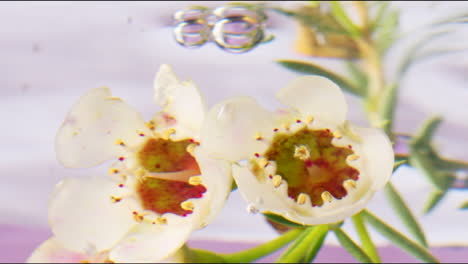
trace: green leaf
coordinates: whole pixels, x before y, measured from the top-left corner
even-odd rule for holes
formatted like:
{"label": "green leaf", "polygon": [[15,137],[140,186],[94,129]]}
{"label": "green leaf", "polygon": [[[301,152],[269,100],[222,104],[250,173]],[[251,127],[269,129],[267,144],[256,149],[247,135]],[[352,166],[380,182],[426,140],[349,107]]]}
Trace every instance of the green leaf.
{"label": "green leaf", "polygon": [[318,234],[317,233],[316,239],[310,246],[309,244],[309,248],[307,251],[303,260],[303,262],[308,263],[312,263],[315,258],[317,254],[323,245],[323,244],[328,233],[328,229],[327,227],[327,232],[322,232]]}
{"label": "green leaf", "polygon": [[355,87],[359,87],[357,88],[362,91],[366,91],[367,89],[368,80],[367,79],[367,75],[357,66],[357,62],[355,62],[351,60],[346,60],[346,64],[345,64],[351,77],[352,77],[352,82]]}
{"label": "green leaf", "polygon": [[264,213],[263,215],[270,220],[271,220],[280,224],[287,225],[285,226],[296,228],[306,228],[306,226],[290,221],[283,217],[282,216],[270,213]]}
{"label": "green leaf", "polygon": [[440,263],[438,259],[431,254],[428,250],[420,245],[416,242],[410,239],[387,224],[379,218],[374,215],[366,210],[363,211],[363,216],[367,222],[373,226],[377,231],[391,241],[396,245],[408,253],[420,260],[429,263]]}
{"label": "green leaf", "polygon": [[279,7],[270,7],[269,9],[280,14],[288,16],[293,18],[315,29],[320,32],[325,33],[347,34],[347,32],[340,24],[335,18],[328,14],[321,12],[319,8],[315,8],[303,9],[306,11],[296,10],[289,10]]}
{"label": "green leaf", "polygon": [[435,190],[430,195],[423,210],[423,214],[427,214],[433,210],[436,206],[442,200],[445,195],[447,191],[443,191]]}
{"label": "green leaf", "polygon": [[390,3],[389,1],[379,1],[374,3],[379,6],[378,7],[377,11],[375,17],[371,20],[370,24],[370,28],[371,32],[379,28],[379,25],[383,24],[383,20],[386,16],[386,13],[388,10]]}
{"label": "green leaf", "polygon": [[348,236],[341,228],[337,228],[333,230],[337,238],[342,246],[355,258],[359,261],[363,263],[374,263],[370,257]]}
{"label": "green leaf", "polygon": [[395,160],[393,171],[394,172],[400,167],[408,162],[407,159],[402,159],[404,160]]}
{"label": "green leaf", "polygon": [[460,205],[459,209],[466,210],[464,209],[468,209],[468,201],[466,201]]}
{"label": "green leaf", "polygon": [[363,249],[368,255],[372,260],[373,262],[377,263],[381,263],[381,260],[377,250],[367,230],[366,226],[360,213],[353,215],[352,218],[353,222],[362,244]]}
{"label": "green leaf", "polygon": [[350,81],[343,77],[329,70],[317,65],[311,63],[292,60],[278,60],[277,62],[288,69],[301,73],[306,74],[323,76],[333,81],[339,86],[346,91],[359,96],[364,96],[364,92],[358,87],[352,85]]}
{"label": "green leaf", "polygon": [[399,24],[400,14],[399,10],[386,10],[385,15],[379,20],[379,24],[376,24],[374,28],[374,39],[375,45],[380,54],[383,54],[392,46],[398,35],[398,28]]}
{"label": "green leaf", "polygon": [[296,263],[301,262],[305,255],[307,255],[310,253],[309,248],[317,247],[321,239],[328,231],[328,225],[318,225],[320,226],[315,226],[307,228],[296,240],[276,261],[276,263]]}
{"label": "green leaf", "polygon": [[403,223],[413,235],[420,244],[427,248],[428,246],[424,233],[422,229],[401,196],[391,182],[388,182],[384,189],[387,197],[393,208],[397,213]]}
{"label": "green leaf", "polygon": [[185,244],[182,248],[184,257],[184,262],[191,263],[226,263],[225,259],[221,256],[213,252],[207,250],[190,248],[186,245]]}
{"label": "green leaf", "polygon": [[360,31],[359,27],[356,26],[346,13],[344,9],[342,7],[340,2],[338,1],[331,1],[331,11],[334,17],[349,34],[356,37],[361,35],[361,31]]}
{"label": "green leaf", "polygon": [[411,144],[414,145],[429,145],[433,137],[436,130],[441,123],[442,121],[441,117],[437,116],[434,116],[425,122],[417,135],[412,140]]}
{"label": "green leaf", "polygon": [[381,97],[380,102],[381,106],[379,109],[379,114],[382,118],[382,119],[387,121],[383,127],[383,128],[387,135],[391,135],[392,133],[393,123],[395,110],[397,99],[398,86],[395,82],[395,84],[390,85],[387,87],[385,87],[383,95]]}

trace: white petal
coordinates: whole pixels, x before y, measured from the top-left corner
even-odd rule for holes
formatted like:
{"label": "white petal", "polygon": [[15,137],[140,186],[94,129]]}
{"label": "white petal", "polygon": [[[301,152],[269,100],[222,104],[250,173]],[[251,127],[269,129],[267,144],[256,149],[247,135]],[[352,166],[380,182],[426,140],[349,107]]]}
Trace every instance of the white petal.
{"label": "white petal", "polygon": [[171,224],[171,219],[168,219],[168,225],[163,225],[155,224],[155,225],[144,223],[138,225],[115,247],[110,251],[110,259],[114,261],[126,263],[130,262],[139,263],[158,262],[173,255],[186,241],[192,230],[192,226],[189,224]]}
{"label": "white petal", "polygon": [[192,81],[180,81],[175,74],[169,65],[164,64],[160,68],[155,78],[154,84],[155,92],[155,101],[165,109],[162,110],[176,119],[177,125],[177,138],[183,138],[194,137],[194,135],[198,135],[206,112],[205,104],[198,88]]}
{"label": "white petal", "polygon": [[263,152],[268,146],[266,143],[255,140],[257,133],[266,138],[271,138],[275,124],[273,114],[262,108],[252,97],[236,97],[224,101],[214,106],[208,113],[204,122],[202,129],[201,143],[206,150],[216,157],[222,158],[234,161],[250,157],[257,152]]}
{"label": "white petal", "polygon": [[118,139],[122,140],[128,145],[138,144],[142,140],[138,133],[147,133],[151,132],[145,126],[145,122],[139,113],[120,99],[112,97],[108,88],[97,88],[90,91],[80,98],[78,102],[74,105],[60,128],[56,137],[55,147],[58,159],[64,166],[71,167],[91,167],[119,155],[122,150],[122,146],[115,144]]}
{"label": "white petal", "polygon": [[319,76],[302,76],[292,81],[285,87],[278,91],[277,95],[276,95],[280,102],[300,112],[304,115],[310,115],[317,119],[323,120],[332,124],[340,125],[346,120],[347,110],[347,104],[344,95],[338,86],[329,79]]}
{"label": "white petal", "polygon": [[49,223],[54,234],[61,241],[65,247],[81,252],[96,252],[109,249],[119,241],[136,223],[133,217],[131,208],[134,205],[129,203],[134,200],[124,198],[118,203],[112,203],[111,196],[120,197],[123,193],[125,188],[119,188],[117,183],[105,176],[103,177],[75,178],[68,178],[59,183],[52,194],[49,205]]}
{"label": "white petal", "polygon": [[394,153],[392,144],[387,135],[381,129],[373,128],[363,128],[355,126],[351,127],[351,129],[362,138],[360,154],[363,160],[362,163],[364,167],[363,169],[372,179],[372,190],[378,190],[384,187],[392,175],[394,163]]}
{"label": "white petal", "polygon": [[27,263],[77,263],[90,259],[87,255],[69,250],[63,247],[56,237],[52,237],[42,243],[39,247],[35,249],[31,256],[28,258]]}
{"label": "white petal", "polygon": [[247,167],[233,165],[232,168],[234,178],[244,200],[246,200],[249,205],[254,207],[262,212],[268,212],[287,213],[290,209],[290,205],[286,195],[284,192],[284,188],[275,189],[271,184],[260,183]]}
{"label": "white petal", "polygon": [[196,203],[194,214],[200,215],[198,220],[201,224],[195,224],[196,228],[205,226],[210,223],[221,212],[228,197],[231,191],[232,183],[231,165],[227,161],[214,159],[207,154],[203,149],[203,147],[199,147],[195,149],[194,154],[202,172],[202,183],[207,189],[207,190],[202,199],[194,199],[194,202],[198,202],[198,200],[206,200],[206,203]]}

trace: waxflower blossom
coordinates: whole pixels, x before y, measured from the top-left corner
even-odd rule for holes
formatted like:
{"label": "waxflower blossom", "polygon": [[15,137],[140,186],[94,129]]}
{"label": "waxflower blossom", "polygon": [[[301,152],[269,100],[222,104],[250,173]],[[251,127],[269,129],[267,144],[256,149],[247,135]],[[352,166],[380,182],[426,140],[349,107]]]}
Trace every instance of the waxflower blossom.
{"label": "waxflower blossom", "polygon": [[116,207],[109,201],[109,194],[127,192],[115,186],[114,182],[111,178],[99,176],[86,178],[66,178],[56,185],[51,197],[49,205],[49,220],[54,236],[45,241],[32,253],[27,262],[32,263],[78,263],[147,262],[151,263],[179,261],[184,258],[179,249],[186,241],[191,231],[191,226],[186,224],[171,222],[171,226],[137,224],[131,216],[130,210],[138,204],[131,200],[124,200]]}
{"label": "waxflower blossom", "polygon": [[253,212],[257,211],[278,214],[292,221],[307,225],[313,225],[338,222],[362,210],[375,192],[383,187],[388,181],[393,169],[394,157],[391,143],[382,130],[374,128],[364,128],[356,126],[346,120],[347,106],[344,96],[338,86],[328,79],[318,76],[304,76],[296,79],[276,94],[281,103],[289,107],[274,113],[262,108],[252,97],[239,97],[228,99],[214,106],[207,115],[202,132],[202,141],[206,150],[218,158],[233,162],[233,176],[242,195],[249,204],[248,209]]}
{"label": "waxflower blossom", "polygon": [[[63,243],[70,241],[69,249],[87,252],[88,248],[99,248],[98,252],[111,251],[112,260],[128,258],[129,261],[154,261],[156,254],[168,254],[181,247],[192,230],[204,227],[220,212],[231,189],[231,176],[229,163],[211,158],[200,144],[199,133],[205,114],[205,107],[203,99],[194,83],[190,81],[180,81],[168,65],[162,65],[155,79],[155,101],[163,108],[147,123],[138,112],[118,98],[112,96],[108,88],[93,89],[80,98],[68,114],[58,132],[56,139],[57,158],[64,166],[74,168],[85,168],[94,166],[111,159],[116,160],[109,169],[110,176],[93,183],[97,178],[86,178],[78,184],[59,184],[64,195],[52,197],[49,210],[49,222],[55,236]],[[93,205],[94,201],[88,197],[98,196],[103,201],[92,210],[82,214],[75,209]],[[109,242],[99,247],[100,239],[105,236],[99,231],[112,229],[113,236],[107,236]],[[76,224],[76,219],[86,215],[90,224]],[[155,251],[155,248],[165,248],[171,246],[171,250]],[[78,244],[77,236],[82,238],[83,245]],[[107,211],[99,209],[105,205],[110,207]],[[123,234],[132,234],[128,239],[123,238]],[[87,185],[97,186],[84,191]],[[108,190],[103,189],[105,185],[109,185]],[[117,225],[120,220],[123,224]]]}

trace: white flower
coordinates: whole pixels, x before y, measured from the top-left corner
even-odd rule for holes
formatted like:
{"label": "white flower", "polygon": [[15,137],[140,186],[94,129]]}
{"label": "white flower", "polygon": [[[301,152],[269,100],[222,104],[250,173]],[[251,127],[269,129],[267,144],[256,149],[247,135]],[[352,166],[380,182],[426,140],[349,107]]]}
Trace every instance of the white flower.
{"label": "white flower", "polygon": [[[163,261],[167,258],[174,255],[186,241],[191,232],[193,227],[176,215],[167,214],[167,224],[156,223],[157,219],[151,219],[151,215],[134,214],[132,210],[139,207],[139,201],[130,197],[117,202],[110,197],[131,195],[132,191],[126,187],[118,187],[110,177],[66,178],[56,185],[49,203],[49,221],[54,237],[43,243],[30,257],[30,262],[43,261],[49,260],[59,262],[72,261],[77,258],[83,258],[90,262],[102,262],[106,261],[121,262],[154,262]],[[140,208],[142,213],[144,208]]]}
{"label": "white flower", "polygon": [[[225,201],[231,190],[231,174],[228,162],[210,158],[199,144],[199,133],[205,113],[205,107],[201,96],[196,86],[191,82],[179,81],[168,65],[162,65],[155,79],[155,101],[164,108],[149,122],[145,122],[140,114],[120,99],[112,96],[107,88],[93,89],[86,94],[72,107],[58,133],[56,139],[56,150],[59,161],[65,166],[75,168],[91,167],[110,159],[117,159],[109,170],[111,177],[82,179],[79,185],[72,182],[77,180],[68,180],[68,187],[62,187],[63,195],[54,197],[50,203],[49,221],[55,236],[64,243],[70,242],[69,249],[86,251],[90,245],[100,252],[111,250],[111,257],[119,259],[130,257],[134,259],[148,258],[153,259],[156,252],[168,252],[172,250],[154,250],[169,247],[176,249],[182,245],[191,231],[206,226],[222,209]],[[93,216],[86,215],[88,225],[80,223],[79,228],[75,228],[74,222],[82,218],[85,211]],[[94,201],[93,196],[99,197],[100,203]],[[85,192],[85,186],[91,186]],[[122,240],[123,235],[128,237]]]}
{"label": "white flower", "polygon": [[253,211],[268,212],[281,215],[294,222],[310,225],[338,222],[362,210],[374,193],[386,184],[392,172],[394,157],[391,143],[381,129],[359,127],[351,124],[346,120],[347,106],[344,96],[339,87],[329,80],[318,76],[305,76],[296,79],[276,94],[279,101],[290,108],[273,113],[266,110],[250,97],[240,97],[229,99],[214,106],[207,115],[202,132],[202,141],[206,150],[218,158],[236,162],[233,166],[233,175],[241,193]]}

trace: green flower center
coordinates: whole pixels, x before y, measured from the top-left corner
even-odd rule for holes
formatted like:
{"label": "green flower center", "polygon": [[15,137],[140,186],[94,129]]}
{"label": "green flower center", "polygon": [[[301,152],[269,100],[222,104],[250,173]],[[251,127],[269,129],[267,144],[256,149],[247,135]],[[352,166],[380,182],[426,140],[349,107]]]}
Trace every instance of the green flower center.
{"label": "green flower center", "polygon": [[187,140],[175,141],[158,138],[150,138],[137,155],[140,163],[146,171],[157,174],[159,173],[171,176],[177,177],[183,176],[184,180],[152,177],[145,177],[137,184],[137,191],[144,209],[153,211],[159,214],[169,213],[173,213],[181,216],[185,216],[193,212],[191,206],[183,206],[184,201],[194,198],[201,198],[207,189],[201,184],[193,185],[187,182],[190,177],[201,174],[200,169],[195,159],[187,150],[190,144],[197,144],[192,140]]}
{"label": "green flower center", "polygon": [[341,199],[347,195],[347,191],[343,186],[343,182],[350,179],[356,181],[359,177],[359,171],[347,164],[346,158],[355,152],[350,148],[338,147],[332,145],[333,134],[328,130],[312,130],[304,127],[293,134],[279,133],[275,135],[271,145],[263,156],[267,159],[276,162],[277,168],[276,174],[281,176],[288,184],[288,196],[296,200],[301,193],[309,195],[313,206],[319,206],[323,205],[322,193],[328,191],[334,198]]}

